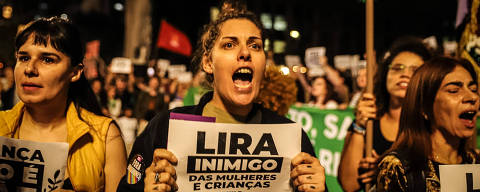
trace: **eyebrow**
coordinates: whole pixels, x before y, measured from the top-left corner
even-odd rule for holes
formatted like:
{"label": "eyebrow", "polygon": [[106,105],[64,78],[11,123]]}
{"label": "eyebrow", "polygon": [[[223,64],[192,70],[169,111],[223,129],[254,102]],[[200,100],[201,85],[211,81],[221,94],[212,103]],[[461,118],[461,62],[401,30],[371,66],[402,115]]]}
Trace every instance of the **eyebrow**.
{"label": "eyebrow", "polygon": [[[222,37],[222,39],[230,39],[236,41],[238,41],[238,38],[234,36],[224,36],[226,37]],[[255,36],[254,36],[250,36],[248,39],[248,41],[257,40],[262,38]]]}
{"label": "eyebrow", "polygon": [[408,67],[413,67],[411,66],[419,67],[422,65],[408,65],[401,63],[393,63],[391,64],[392,66],[397,65],[402,65]]}
{"label": "eyebrow", "polygon": [[464,84],[462,82],[458,81],[453,81],[455,82],[450,82],[444,85],[445,87],[450,85],[459,86],[460,87]]}
{"label": "eyebrow", "polygon": [[468,85],[468,86],[477,85],[477,83],[473,81],[470,81]]}
{"label": "eyebrow", "polygon": [[43,56],[49,56],[56,57],[56,59],[59,59],[61,57],[57,55],[58,54],[52,53],[44,52],[40,54]]}
{"label": "eyebrow", "polygon": [[[41,56],[45,57],[46,56],[56,57],[54,58],[58,59],[61,57],[57,55],[58,54],[46,52],[42,52],[41,55]],[[24,51],[19,51],[18,54],[21,55],[28,55],[28,52]]]}

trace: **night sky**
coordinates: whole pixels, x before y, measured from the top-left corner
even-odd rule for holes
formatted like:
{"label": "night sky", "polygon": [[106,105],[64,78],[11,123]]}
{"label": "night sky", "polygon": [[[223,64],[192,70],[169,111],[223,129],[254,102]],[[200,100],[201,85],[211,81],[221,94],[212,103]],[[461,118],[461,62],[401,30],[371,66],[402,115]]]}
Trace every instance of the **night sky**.
{"label": "night sky", "polygon": [[[334,0],[330,1],[322,0],[245,0],[248,9],[258,14],[263,13],[285,16],[288,23],[287,31],[281,32],[272,30],[267,33],[271,39],[283,40],[287,42],[286,54],[297,54],[303,56],[306,48],[314,46],[327,46],[327,56],[331,59],[338,54],[364,54],[365,22],[365,3],[360,0]],[[51,16],[66,13],[79,27],[86,40],[100,39],[102,43],[100,54],[108,64],[113,57],[121,56],[123,49],[124,21],[123,12],[114,10],[112,6],[116,3],[124,3],[124,0],[101,0],[102,11],[87,13],[82,13],[79,7],[82,0],[0,0],[0,6],[7,4],[12,5],[14,14],[11,20],[0,19],[0,60],[6,61],[8,65],[13,65],[13,41],[15,32],[18,25],[27,22],[37,16]],[[375,47],[378,52],[383,52],[395,38],[405,35],[414,35],[424,38],[435,34],[440,44],[444,40],[456,40],[458,31],[454,26],[458,1],[410,0],[375,0]],[[218,1],[212,0],[198,0],[194,1],[180,0],[151,0],[152,5],[153,43],[156,42],[160,21],[164,19],[180,30],[185,32],[194,47],[201,27],[209,21],[210,7],[218,5]],[[172,63],[189,63],[189,58],[160,49],[154,55],[172,60]],[[299,39],[290,38],[288,31],[292,29],[298,30],[301,35]],[[277,62],[282,63],[283,55],[279,55]]]}

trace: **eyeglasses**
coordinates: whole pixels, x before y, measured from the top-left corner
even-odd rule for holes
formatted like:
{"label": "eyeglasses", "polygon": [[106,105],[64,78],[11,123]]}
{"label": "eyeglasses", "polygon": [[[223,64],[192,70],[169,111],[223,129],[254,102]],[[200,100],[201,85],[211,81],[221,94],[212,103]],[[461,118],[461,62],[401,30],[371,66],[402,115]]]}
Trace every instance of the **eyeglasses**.
{"label": "eyeglasses", "polygon": [[419,67],[420,66],[407,66],[403,64],[396,64],[392,65],[389,65],[390,72],[391,71],[397,73],[401,73],[405,72],[405,71],[408,67],[412,72],[412,73],[416,71]]}

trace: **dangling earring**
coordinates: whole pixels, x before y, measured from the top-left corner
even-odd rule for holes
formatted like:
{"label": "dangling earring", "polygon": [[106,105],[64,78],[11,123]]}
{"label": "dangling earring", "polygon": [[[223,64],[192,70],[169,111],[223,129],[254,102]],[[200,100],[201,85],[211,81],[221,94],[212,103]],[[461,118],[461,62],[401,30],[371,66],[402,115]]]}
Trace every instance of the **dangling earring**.
{"label": "dangling earring", "polygon": [[422,117],[423,116],[425,120],[428,120],[428,116],[424,113],[422,113]]}

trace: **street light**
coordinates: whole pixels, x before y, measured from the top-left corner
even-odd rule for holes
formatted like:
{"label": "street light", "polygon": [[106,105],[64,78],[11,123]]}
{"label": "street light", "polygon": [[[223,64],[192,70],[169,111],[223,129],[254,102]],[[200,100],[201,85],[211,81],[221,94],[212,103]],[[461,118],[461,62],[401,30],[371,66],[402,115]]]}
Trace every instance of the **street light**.
{"label": "street light", "polygon": [[299,38],[300,34],[299,31],[295,30],[291,30],[293,31],[290,31],[290,36],[295,39]]}

